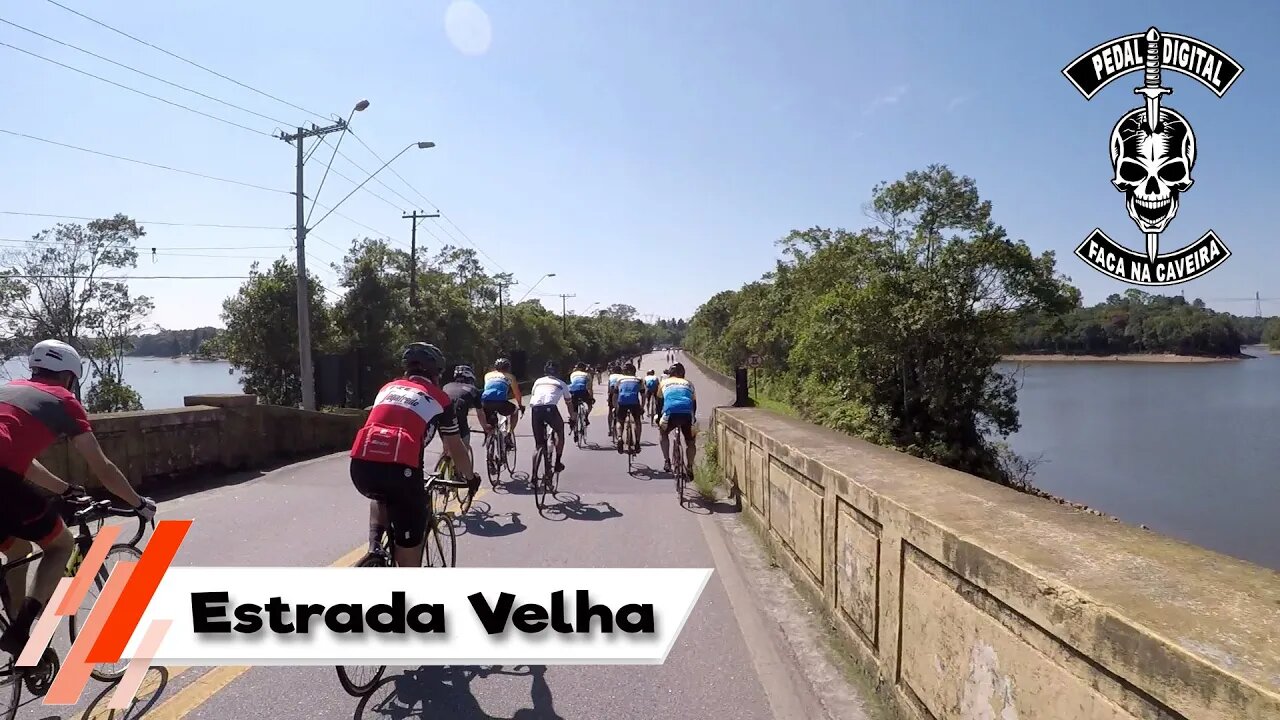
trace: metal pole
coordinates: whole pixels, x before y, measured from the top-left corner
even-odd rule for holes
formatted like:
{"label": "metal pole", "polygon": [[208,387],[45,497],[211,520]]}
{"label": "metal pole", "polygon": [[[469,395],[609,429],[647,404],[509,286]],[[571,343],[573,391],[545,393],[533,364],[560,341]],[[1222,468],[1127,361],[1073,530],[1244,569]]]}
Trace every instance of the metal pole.
{"label": "metal pole", "polygon": [[561,294],[562,302],[562,333],[567,336],[567,299],[575,297],[577,296],[573,294]]}
{"label": "metal pole", "polygon": [[416,251],[416,229],[418,225],[418,219],[435,218],[441,217],[439,213],[429,214],[425,214],[414,211],[413,213],[403,214],[401,219],[409,219],[412,221],[411,230],[411,257],[410,280],[410,303],[412,307],[417,307],[417,274]]}
{"label": "metal pole", "polygon": [[305,250],[306,228],[304,213],[305,188],[304,183],[304,128],[299,126],[295,142],[296,148],[296,248],[298,337],[300,358],[300,374],[303,409],[316,410],[314,375],[311,348],[311,331],[309,319],[309,285],[306,267],[306,254]]}

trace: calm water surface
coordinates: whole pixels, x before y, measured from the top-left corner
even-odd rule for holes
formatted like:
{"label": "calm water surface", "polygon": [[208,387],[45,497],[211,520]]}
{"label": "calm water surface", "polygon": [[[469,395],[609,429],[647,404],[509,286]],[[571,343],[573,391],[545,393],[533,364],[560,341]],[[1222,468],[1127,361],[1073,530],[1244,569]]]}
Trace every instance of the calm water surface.
{"label": "calm water surface", "polygon": [[[239,373],[228,373],[231,369],[229,363],[218,361],[192,361],[183,359],[130,357],[125,359],[124,366],[125,379],[141,396],[144,408],[149,410],[156,409],[184,407],[183,397],[187,395],[242,392],[238,382]],[[12,378],[30,377],[25,357],[6,362],[0,375],[0,383]]]}
{"label": "calm water surface", "polygon": [[[1224,363],[1186,364],[1086,363],[1041,363],[1021,365],[1022,388],[1019,395],[1022,429],[1008,440],[1014,450],[1026,456],[1044,455],[1034,482],[1044,490],[1162,533],[1274,569],[1280,568],[1280,357],[1259,348],[1248,348],[1258,359]],[[1017,372],[1018,366],[1006,365],[1001,368]]]}

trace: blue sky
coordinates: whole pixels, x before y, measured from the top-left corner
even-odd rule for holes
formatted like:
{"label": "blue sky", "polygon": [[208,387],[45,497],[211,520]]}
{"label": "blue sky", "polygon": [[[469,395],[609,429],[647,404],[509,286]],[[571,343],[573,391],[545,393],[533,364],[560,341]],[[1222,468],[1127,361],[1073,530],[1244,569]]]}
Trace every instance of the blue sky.
{"label": "blue sky", "polygon": [[[1251,315],[1254,303],[1226,299],[1280,296],[1273,213],[1280,149],[1272,126],[1280,92],[1273,38],[1280,12],[1272,3],[1130,2],[1125,3],[753,1],[655,2],[479,1],[363,2],[132,2],[103,4],[61,0],[66,5],[310,111],[344,115],[362,97],[372,102],[352,128],[385,159],[415,140],[434,140],[436,149],[408,151],[393,167],[455,223],[426,221],[418,238],[432,251],[443,241],[479,245],[489,268],[514,271],[524,287],[551,271],[534,293],[573,293],[570,311],[619,301],[660,316],[686,316],[715,291],[739,286],[773,267],[776,240],[795,227],[868,225],[861,209],[873,185],[937,161],[975,178],[1001,224],[1037,250],[1057,250],[1060,265],[1093,303],[1126,287],[1087,268],[1070,251],[1096,225],[1130,247],[1142,247],[1119,194],[1111,187],[1107,137],[1117,117],[1137,103],[1127,75],[1087,103],[1059,72],[1067,62],[1099,42],[1148,27],[1197,36],[1229,52],[1246,71],[1221,101],[1187,78],[1168,73],[1169,103],[1191,119],[1200,145],[1195,182],[1165,238],[1172,248],[1213,227],[1235,254],[1221,268],[1181,288],[1219,308]],[[287,191],[294,183],[293,149],[284,142],[208,119],[0,47],[0,128]],[[99,216],[122,212],[144,220],[288,227],[293,221],[292,197],[161,171],[0,134],[0,211]],[[43,0],[5,4],[0,17],[292,125],[320,120],[96,26]],[[231,230],[150,225],[138,275],[244,275],[252,258],[292,253],[289,230]],[[0,23],[1,41],[270,134],[281,124],[219,105]],[[236,290],[237,280],[137,280],[135,288],[156,298],[155,323],[172,328],[218,323],[221,299]],[[407,244],[410,203],[376,182],[366,186],[391,202],[358,192],[339,212]],[[339,258],[350,238],[372,232],[332,215],[308,241],[312,268]],[[24,239],[55,220],[0,214],[0,238]],[[341,150],[369,171],[382,164],[350,137]],[[320,202],[336,203],[353,185],[330,175]],[[433,208],[388,172],[378,177],[428,212]],[[312,194],[328,157],[323,148],[307,167]],[[358,181],[366,175],[339,158],[333,168]],[[1266,314],[1280,314],[1279,301],[1263,303]],[[535,295],[558,311],[560,298]]]}

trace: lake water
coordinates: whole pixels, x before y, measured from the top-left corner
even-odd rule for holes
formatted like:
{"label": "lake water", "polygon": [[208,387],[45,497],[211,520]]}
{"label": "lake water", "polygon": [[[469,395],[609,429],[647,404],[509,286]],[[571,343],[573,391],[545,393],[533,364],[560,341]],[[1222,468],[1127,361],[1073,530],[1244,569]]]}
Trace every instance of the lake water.
{"label": "lake water", "polygon": [[1186,364],[1090,363],[1033,363],[1021,365],[1023,386],[1018,395],[1023,429],[1009,439],[1012,448],[1025,456],[1043,455],[1044,463],[1036,469],[1035,484],[1049,493],[1082,503],[1135,524],[1274,569],[1280,568],[1280,358],[1261,348],[1249,348],[1257,359],[1223,363]]}
{"label": "lake water", "polygon": [[[129,357],[124,360],[124,378],[141,396],[144,408],[148,410],[183,407],[185,395],[243,392],[238,382],[239,374],[232,371],[230,364],[222,361],[193,361],[184,359]],[[4,363],[4,373],[0,373],[0,381],[12,378],[30,377],[26,358],[17,358]]]}

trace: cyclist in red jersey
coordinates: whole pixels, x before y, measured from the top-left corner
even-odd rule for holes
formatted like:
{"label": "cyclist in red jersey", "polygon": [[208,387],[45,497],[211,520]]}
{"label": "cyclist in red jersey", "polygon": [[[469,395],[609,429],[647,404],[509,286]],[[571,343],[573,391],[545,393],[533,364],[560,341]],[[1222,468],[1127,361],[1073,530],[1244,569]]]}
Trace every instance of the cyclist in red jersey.
{"label": "cyclist in red jersey", "polygon": [[481,480],[474,472],[470,456],[460,438],[456,416],[450,398],[438,384],[439,374],[446,363],[440,349],[426,343],[414,343],[405,348],[402,357],[404,376],[386,384],[379,392],[365,424],[357,434],[351,450],[350,476],[357,490],[370,500],[370,550],[376,548],[389,523],[394,544],[394,560],[398,567],[420,567],[422,562],[423,543],[428,517],[428,500],[424,483],[423,460],[424,443],[432,426],[441,437],[443,449],[454,462],[459,478],[470,478],[468,486],[473,496]]}
{"label": "cyclist in red jersey", "polygon": [[36,543],[45,554],[37,564],[32,590],[26,591],[26,565],[10,570],[5,577],[8,592],[6,612],[13,622],[0,638],[0,650],[16,655],[25,645],[32,625],[51,596],[63,574],[73,548],[73,537],[61,518],[58,505],[32,487],[28,481],[65,498],[83,494],[83,490],[60,480],[35,459],[60,438],[66,437],[104,487],[148,518],[154,515],[155,503],[137,494],[115,464],[105,456],[94,435],[85,410],[70,389],[84,372],[80,355],[68,344],[55,340],[46,340],[35,345],[29,357],[31,380],[15,380],[0,387],[0,513],[0,551],[9,559],[24,558]]}

